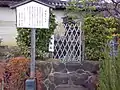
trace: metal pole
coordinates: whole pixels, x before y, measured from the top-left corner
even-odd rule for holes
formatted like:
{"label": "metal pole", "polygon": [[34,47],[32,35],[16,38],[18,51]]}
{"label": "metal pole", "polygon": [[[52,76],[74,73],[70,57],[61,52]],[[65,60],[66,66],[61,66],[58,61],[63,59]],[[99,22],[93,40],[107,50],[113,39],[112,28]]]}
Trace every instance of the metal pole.
{"label": "metal pole", "polygon": [[30,69],[31,69],[30,73],[30,77],[33,78],[35,78],[35,56],[36,56],[35,52],[35,48],[36,44],[35,45],[36,37],[36,29],[34,28],[32,29],[31,30],[31,65]]}
{"label": "metal pole", "polygon": [[30,72],[30,79],[27,79],[26,81],[26,85],[25,90],[36,90],[36,85],[35,72],[35,46],[36,36],[35,38],[36,34],[36,29],[32,28],[34,29],[31,29],[31,59]]}

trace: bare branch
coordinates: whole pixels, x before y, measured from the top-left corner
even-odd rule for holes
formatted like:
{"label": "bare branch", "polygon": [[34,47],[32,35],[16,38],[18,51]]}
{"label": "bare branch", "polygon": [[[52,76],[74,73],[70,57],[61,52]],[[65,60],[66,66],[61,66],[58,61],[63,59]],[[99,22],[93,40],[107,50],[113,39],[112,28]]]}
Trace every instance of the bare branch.
{"label": "bare branch", "polygon": [[115,0],[110,0],[113,2],[111,3],[116,3]]}
{"label": "bare branch", "polygon": [[108,2],[107,0],[100,0],[99,2],[102,9],[102,10],[107,12],[110,16],[120,19],[120,1],[112,0],[110,1],[112,2]]}

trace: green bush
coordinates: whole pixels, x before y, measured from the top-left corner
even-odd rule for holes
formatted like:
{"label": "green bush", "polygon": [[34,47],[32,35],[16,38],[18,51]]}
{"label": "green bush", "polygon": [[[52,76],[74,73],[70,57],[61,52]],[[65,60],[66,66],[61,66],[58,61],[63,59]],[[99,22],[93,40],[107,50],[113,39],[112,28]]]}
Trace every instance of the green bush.
{"label": "green bush", "polygon": [[112,18],[108,17],[110,18],[99,17],[96,16],[92,17],[86,17],[84,21],[84,25],[83,27],[85,35],[85,52],[87,59],[92,60],[98,60],[103,57],[101,52],[105,51],[104,50],[105,45],[106,45],[108,40],[111,39],[113,33],[117,30],[118,24],[116,19]]}
{"label": "green bush", "polygon": [[[55,19],[55,15],[53,15],[52,11],[50,14],[50,21],[49,25],[50,23],[49,29],[37,29],[36,32],[36,58],[42,59],[41,58],[43,59],[43,55],[47,52],[48,52],[48,50],[49,40],[51,36],[54,32],[54,30],[56,27]],[[27,57],[31,56],[30,55],[30,50],[31,38],[31,34],[30,36],[31,32],[31,29],[22,28],[18,28],[17,30],[18,34],[16,39],[17,41],[18,46],[20,47],[21,53],[23,55]]]}

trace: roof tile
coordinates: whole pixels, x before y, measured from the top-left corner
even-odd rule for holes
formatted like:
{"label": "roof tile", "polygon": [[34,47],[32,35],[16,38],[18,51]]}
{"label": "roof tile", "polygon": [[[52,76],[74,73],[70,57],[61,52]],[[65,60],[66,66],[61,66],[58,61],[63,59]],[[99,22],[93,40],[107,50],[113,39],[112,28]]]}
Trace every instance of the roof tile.
{"label": "roof tile", "polygon": [[[66,2],[65,1],[57,0],[39,0],[47,4],[53,5],[57,7],[57,8],[60,7],[61,7],[61,8],[66,6]],[[8,7],[12,4],[13,4],[23,1],[21,0],[0,0],[0,6],[4,6]]]}

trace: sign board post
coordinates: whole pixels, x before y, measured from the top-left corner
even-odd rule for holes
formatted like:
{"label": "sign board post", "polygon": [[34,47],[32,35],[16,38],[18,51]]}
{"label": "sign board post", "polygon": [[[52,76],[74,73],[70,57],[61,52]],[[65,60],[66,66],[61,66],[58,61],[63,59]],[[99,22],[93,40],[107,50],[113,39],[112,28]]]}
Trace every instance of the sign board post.
{"label": "sign board post", "polygon": [[49,7],[38,3],[33,1],[31,2],[30,2],[26,4],[20,6],[16,8],[17,12],[17,27],[22,28],[49,28]]}
{"label": "sign board post", "polygon": [[35,57],[36,55],[35,50],[36,46],[35,48],[36,44],[35,42],[36,38],[36,29],[34,28],[32,29],[31,30],[31,65],[30,69],[31,69],[30,73],[30,77],[33,78],[35,77]]}
{"label": "sign board post", "polygon": [[50,7],[54,8],[54,7],[44,3],[38,0],[27,0],[25,1],[24,1],[16,5],[11,7],[12,8],[16,8],[16,12],[17,16],[16,14],[17,22],[17,27],[20,28],[31,28],[31,58],[30,73],[30,77],[31,79],[26,80],[26,85],[25,89],[28,90],[36,90],[36,86],[35,73],[35,59],[36,55],[35,50],[36,43],[35,45],[36,39],[36,29],[39,28],[47,28],[48,30],[49,26],[49,18],[50,14],[49,16]]}
{"label": "sign board post", "polygon": [[35,40],[36,40],[35,38],[36,28],[49,28],[49,7],[46,6],[33,1],[31,2],[30,2],[26,4],[20,6],[16,8],[17,10],[17,27],[20,28],[31,28],[31,70],[30,74],[31,78],[34,78],[35,76],[35,55],[36,57],[35,52]]}

